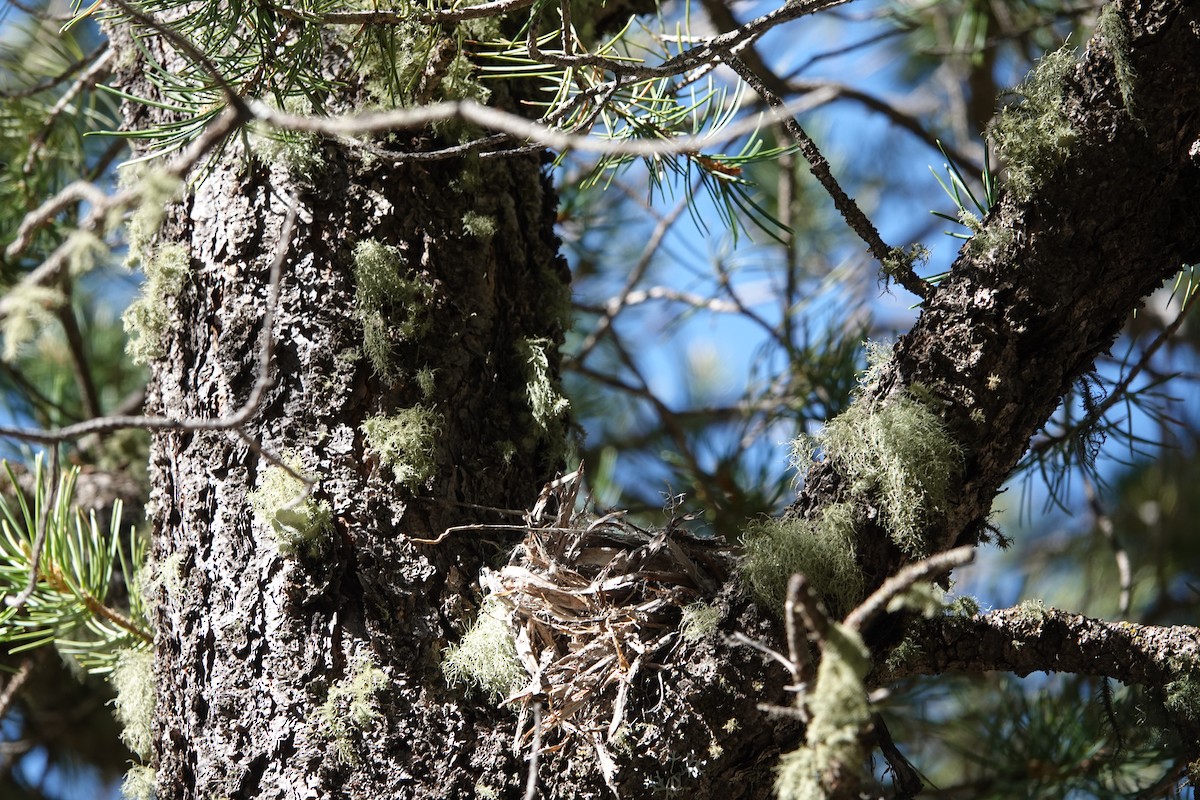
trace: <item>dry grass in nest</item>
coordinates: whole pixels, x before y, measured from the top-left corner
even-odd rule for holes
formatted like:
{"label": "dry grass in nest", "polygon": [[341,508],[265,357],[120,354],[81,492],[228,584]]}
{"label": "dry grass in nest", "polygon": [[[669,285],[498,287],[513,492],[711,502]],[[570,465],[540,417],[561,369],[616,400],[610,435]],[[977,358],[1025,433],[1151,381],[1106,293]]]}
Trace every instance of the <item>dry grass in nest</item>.
{"label": "dry grass in nest", "polygon": [[648,532],[626,522],[623,511],[597,517],[573,512],[581,476],[577,471],[548,485],[528,519],[526,537],[506,567],[485,577],[491,596],[511,610],[517,653],[531,677],[528,686],[508,700],[522,703],[522,727],[532,705],[541,704],[543,731],[583,736],[595,746],[602,765],[609,759],[602,742],[611,741],[637,702],[634,689],[639,678],[661,671],[673,646],[678,640],[681,609],[698,598],[713,596],[727,575],[729,560],[723,541],[697,538],[682,527],[688,518],[675,518],[663,529]]}

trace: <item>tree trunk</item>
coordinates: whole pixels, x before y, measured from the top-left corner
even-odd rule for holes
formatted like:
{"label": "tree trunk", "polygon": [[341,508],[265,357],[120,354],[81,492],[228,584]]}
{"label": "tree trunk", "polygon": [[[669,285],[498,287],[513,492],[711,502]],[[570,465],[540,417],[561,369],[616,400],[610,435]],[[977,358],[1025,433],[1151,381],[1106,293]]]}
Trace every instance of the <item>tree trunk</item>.
{"label": "tree trunk", "polygon": [[[252,162],[238,146],[229,147],[191,197],[171,211],[165,237],[187,246],[191,270],[182,293],[168,301],[175,323],[155,368],[147,403],[153,414],[217,418],[238,411],[255,385],[271,262],[281,247],[286,253],[274,324],[273,387],[246,430],[250,437],[317,481],[310,502],[329,505],[331,527],[312,548],[282,549],[249,496],[273,468],[246,441],[226,432],[164,434],[155,439],[152,456],[154,556],[165,575],[155,623],[159,797],[466,797],[482,774],[515,775],[521,770],[512,748],[512,715],[449,689],[439,667],[442,649],[458,639],[473,613],[478,568],[508,551],[513,536],[462,533],[432,547],[411,540],[434,538],[450,525],[495,520],[479,507],[525,509],[559,465],[564,429],[555,419],[541,431],[531,413],[523,342],[536,342],[553,356],[562,335],[567,274],[553,231],[555,198],[538,155],[485,161],[457,159],[412,166],[368,166],[330,145],[322,148],[323,167],[311,182],[296,179],[283,168]],[[411,296],[365,310],[354,248],[369,240],[393,248],[399,279],[419,287]],[[436,434],[393,443],[429,451],[391,453],[416,471],[386,463],[363,431],[367,419],[381,414],[402,420],[415,408]],[[391,364],[373,364],[364,353],[364,321],[379,328]],[[293,241],[279,239],[290,196],[300,210]],[[346,692],[375,667],[387,679],[358,697]],[[463,219],[471,214],[491,218],[491,235],[468,232]]]}
{"label": "tree trunk", "polygon": [[[566,431],[554,398],[567,276],[554,237],[555,198],[538,155],[386,164],[325,141],[312,179],[251,157],[231,143],[186,201],[170,208],[162,239],[186,246],[189,269],[182,291],[164,300],[172,322],[148,392],[149,412],[183,418],[224,418],[244,406],[256,382],[272,260],[285,254],[274,324],[273,386],[245,431],[156,435],[152,456],[154,555],[160,570],[156,644],[158,797],[163,798],[422,798],[520,796],[529,767],[530,721],[445,679],[440,661],[476,616],[480,568],[504,564],[519,534],[462,530],[430,545],[450,526],[509,521],[489,509],[528,509],[561,464]],[[1065,86],[1083,142],[1044,195],[1003,203],[987,226],[1012,232],[1003,245],[964,255],[882,375],[877,398],[918,382],[948,404],[944,418],[966,453],[956,499],[927,536],[933,550],[976,538],[996,490],[1059,397],[1115,334],[1138,298],[1195,254],[1197,46],[1180,6],[1149,4],[1130,17],[1141,121],[1128,118],[1111,79],[1111,61],[1093,52]],[[714,602],[720,630],[780,642],[779,625],[726,583],[729,557],[671,535],[630,552],[673,565],[709,563],[604,656],[614,678],[583,698],[590,726],[548,728],[541,758],[542,797],[663,796],[685,789],[696,799],[768,796],[777,752],[796,745],[797,724],[768,717],[756,704],[788,704],[784,669],[713,635],[679,636],[680,607],[699,597]],[[908,558],[874,529],[864,531],[862,555],[869,585],[876,585]],[[797,511],[809,514],[848,491],[830,463],[812,473]],[[311,497],[296,503],[267,490],[289,482],[252,442],[317,481]],[[609,606],[592,640],[607,648],[615,613]],[[622,710],[627,724],[623,740],[600,723]],[[280,239],[289,205],[299,209],[295,236]],[[527,566],[541,540],[533,535],[520,557]],[[126,90],[146,89],[139,74],[126,73]],[[638,672],[635,640],[650,649]]]}

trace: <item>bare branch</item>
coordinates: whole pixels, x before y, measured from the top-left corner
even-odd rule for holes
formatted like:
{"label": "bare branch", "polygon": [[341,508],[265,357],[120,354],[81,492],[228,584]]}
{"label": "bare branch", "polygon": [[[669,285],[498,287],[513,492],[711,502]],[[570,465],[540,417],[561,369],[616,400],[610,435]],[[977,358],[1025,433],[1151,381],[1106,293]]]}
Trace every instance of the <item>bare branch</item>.
{"label": "bare branch", "polygon": [[937,554],[906,566],[888,579],[845,618],[844,625],[860,632],[885,610],[891,599],[910,588],[916,583],[947,572],[974,560],[975,547],[963,546]]}

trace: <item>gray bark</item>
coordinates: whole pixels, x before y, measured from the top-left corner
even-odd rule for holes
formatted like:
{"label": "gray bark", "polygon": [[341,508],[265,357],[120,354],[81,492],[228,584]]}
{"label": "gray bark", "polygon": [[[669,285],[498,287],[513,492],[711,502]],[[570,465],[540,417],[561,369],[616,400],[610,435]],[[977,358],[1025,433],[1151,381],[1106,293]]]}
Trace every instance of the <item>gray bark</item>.
{"label": "gray bark", "polygon": [[[227,149],[191,198],[171,210],[165,236],[188,245],[193,275],[171,309],[177,320],[148,392],[148,411],[180,417],[218,417],[238,410],[254,384],[268,270],[284,215],[283,195],[299,197],[301,224],[288,253],[274,335],[276,384],[247,434],[274,452],[299,453],[319,480],[315,497],[332,507],[333,542],[317,555],[283,555],[251,512],[248,497],[267,464],[233,433],[169,433],[156,436],[153,449],[155,557],[167,570],[156,616],[157,766],[160,798],[473,797],[483,785],[504,796],[520,796],[528,742],[514,748],[515,714],[445,682],[439,667],[442,650],[459,638],[475,607],[480,567],[503,562],[516,537],[463,532],[434,545],[416,544],[455,524],[497,521],[482,507],[527,509],[556,468],[552,443],[529,436],[532,425],[515,343],[524,338],[562,339],[557,321],[545,312],[566,279],[552,230],[555,200],[537,157],[370,167],[327,142],[324,169],[309,184]],[[987,223],[1012,230],[1010,247],[962,257],[902,343],[877,397],[919,381],[946,402],[944,419],[968,455],[956,501],[932,538],[940,545],[976,541],[996,490],[1067,387],[1112,340],[1130,310],[1181,263],[1196,260],[1200,66],[1194,7],[1180,3],[1129,4],[1141,121],[1131,119],[1114,87],[1111,60],[1099,47],[1089,51],[1067,89],[1071,119],[1085,135],[1069,161],[1036,199],[1002,203]],[[684,790],[694,797],[767,797],[776,754],[797,742],[796,724],[767,717],[756,703],[787,703],[783,669],[711,635],[695,643],[666,639],[627,694],[633,739],[611,779],[625,798]],[[359,353],[364,333],[353,315],[352,247],[368,237],[399,247],[413,270],[433,285],[428,336],[396,347],[402,374],[392,381],[375,374]],[[445,418],[432,477],[414,490],[398,485],[366,444],[360,426],[369,414],[429,404]],[[544,797],[601,797],[610,793],[588,737],[549,731],[540,771]],[[317,711],[366,656],[387,676],[373,698],[379,714],[350,729],[350,749],[340,748]],[[779,643],[778,623],[749,604],[731,581],[722,590],[705,590],[721,612],[720,628]],[[905,561],[880,530],[868,528],[861,541],[864,570],[875,585]],[[813,470],[796,510],[808,514],[847,493],[833,463]],[[495,217],[498,229],[487,245],[462,231],[468,210]],[[412,375],[421,366],[437,370],[434,397],[424,398]],[[610,710],[619,690],[616,682],[588,700],[594,712]],[[452,188],[466,170],[479,171],[482,190]],[[678,624],[677,603],[664,609],[654,624]],[[499,442],[522,445],[505,462]],[[994,373],[1000,388],[984,390]]]}

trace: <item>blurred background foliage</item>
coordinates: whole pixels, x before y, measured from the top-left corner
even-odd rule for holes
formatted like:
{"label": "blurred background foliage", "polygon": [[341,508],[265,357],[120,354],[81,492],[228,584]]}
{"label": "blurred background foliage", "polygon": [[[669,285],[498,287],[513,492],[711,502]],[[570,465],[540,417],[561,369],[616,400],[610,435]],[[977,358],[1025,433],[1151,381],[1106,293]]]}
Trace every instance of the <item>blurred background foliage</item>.
{"label": "blurred background foliage", "polygon": [[[654,173],[639,162],[597,177],[597,162],[572,154],[559,164],[560,232],[573,271],[576,321],[564,348],[564,378],[578,426],[575,457],[584,461],[596,506],[629,509],[649,525],[661,521],[664,506],[696,516],[696,527],[735,540],[748,518],[777,513],[794,497],[796,473],[789,465],[788,442],[846,408],[865,360],[865,341],[891,342],[913,322],[915,297],[880,284],[879,272],[797,154],[786,152],[776,160],[723,165],[753,204],[730,207],[698,187],[698,172]],[[975,594],[986,609],[1033,599],[1084,614],[1158,624],[1195,624],[1200,603],[1195,382],[1200,335],[1189,308],[1190,278],[1155,295],[1040,436],[997,506],[993,522],[1014,546],[990,550],[959,576],[956,593]],[[986,124],[1031,64],[1066,40],[1083,46],[1094,27],[1100,3],[1022,0],[879,0],[845,5],[769,32],[754,53],[789,99],[826,89],[832,98],[802,119],[842,183],[894,245],[922,243],[932,252],[926,275],[949,268],[964,230],[928,212],[956,213],[931,171],[945,177],[947,156],[978,194]],[[1163,692],[1132,690],[1085,677],[983,675],[915,680],[894,690],[884,709],[896,741],[932,785],[927,796],[953,798],[1182,797],[1180,744],[1152,731]],[[109,69],[104,39],[90,20],[61,30],[72,9],[60,3],[37,9],[7,0],[0,5],[0,247],[15,239],[23,216],[76,178],[110,188],[128,151],[122,138],[86,134],[120,127],[116,98],[100,89]],[[52,426],[139,408],[145,373],[126,358],[120,316],[139,280],[122,266],[122,234],[114,228],[106,241],[110,254],[68,276],[53,293],[17,298],[28,311],[0,330],[6,352],[0,363],[0,412],[7,423]],[[106,687],[78,679],[53,652],[0,655],[0,666],[23,679],[0,722],[0,798],[111,796],[128,759],[108,713]],[[145,485],[146,434],[131,432],[87,439],[63,449],[62,458],[95,474],[119,473]],[[692,36],[725,30],[775,7],[757,2],[725,4],[665,2],[663,21],[688,20]],[[69,236],[84,205],[66,208],[18,259],[0,255],[0,291],[11,298],[13,287]],[[741,117],[762,111],[757,98],[731,91]],[[32,464],[32,451],[9,441],[6,456]],[[791,143],[764,129],[763,147],[786,149]],[[744,152],[746,137],[729,141],[727,153]]]}

